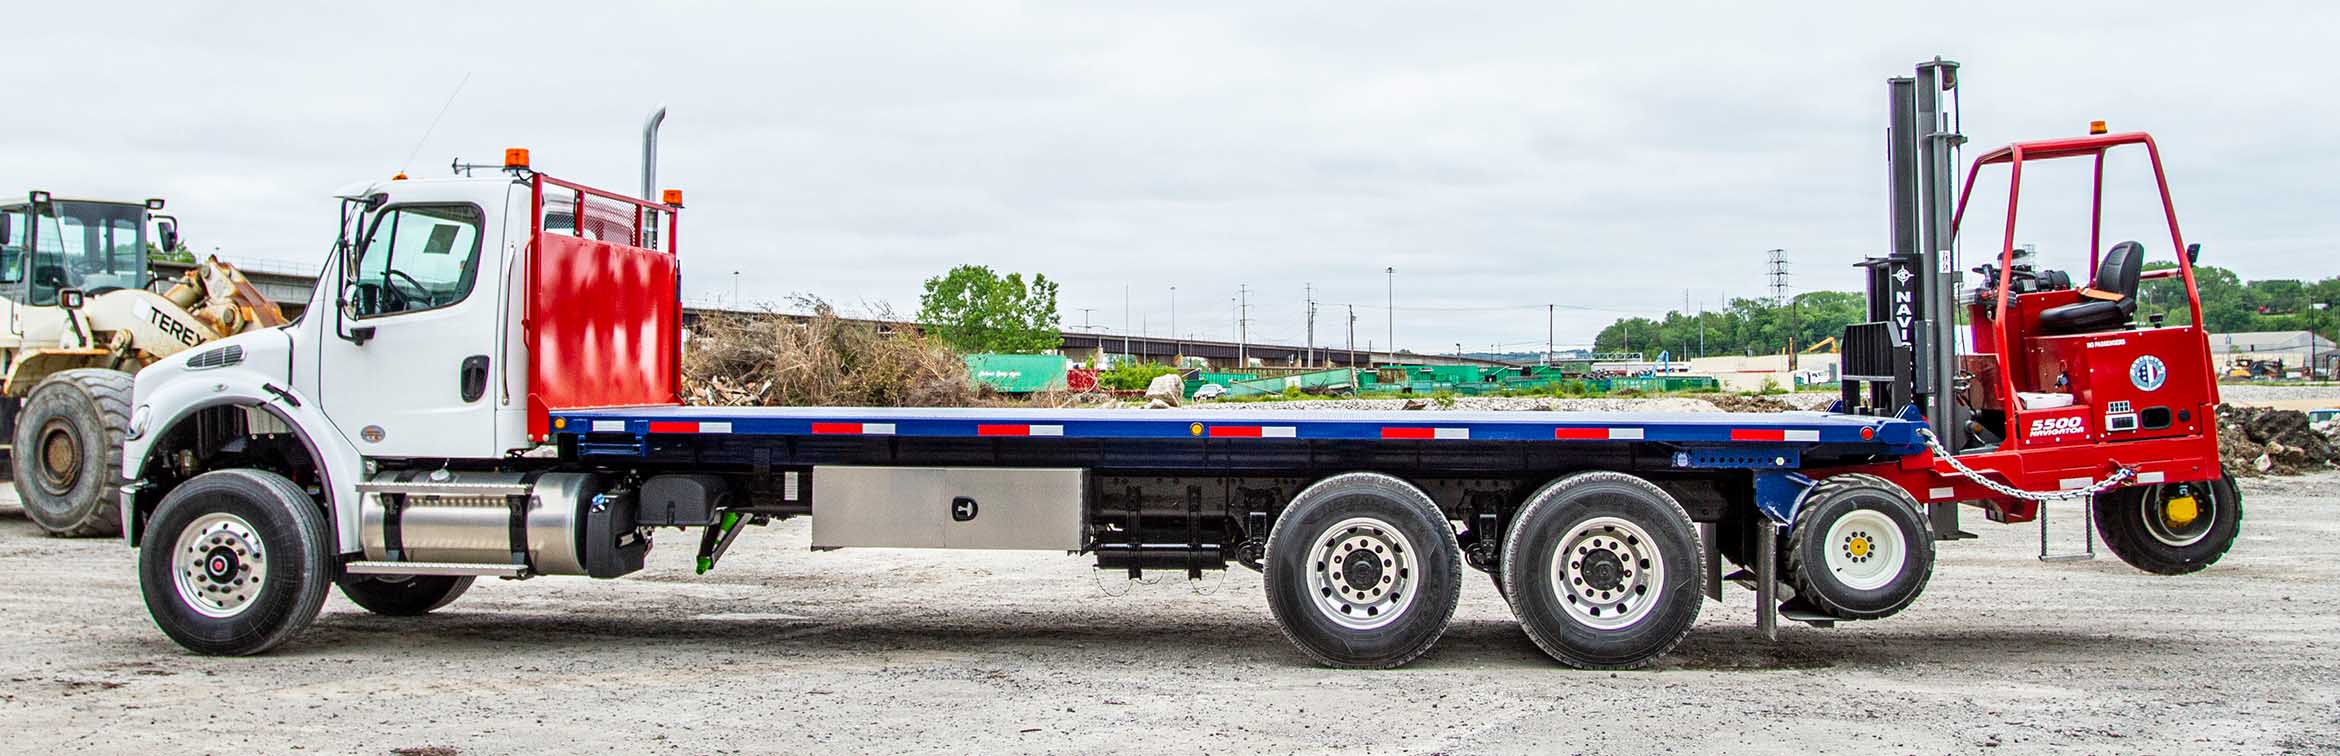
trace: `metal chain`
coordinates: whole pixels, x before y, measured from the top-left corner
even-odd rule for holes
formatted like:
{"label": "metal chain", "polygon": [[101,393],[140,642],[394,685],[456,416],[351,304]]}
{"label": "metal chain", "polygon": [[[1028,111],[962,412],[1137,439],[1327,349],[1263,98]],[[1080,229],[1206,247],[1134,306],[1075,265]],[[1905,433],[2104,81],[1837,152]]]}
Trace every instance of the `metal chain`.
{"label": "metal chain", "polygon": [[1988,478],[1985,474],[1966,465],[1954,454],[1942,446],[1930,428],[1920,427],[1917,434],[1937,456],[1948,463],[1960,475],[1987,489],[2011,498],[2042,502],[2090,497],[2119,486],[2135,478],[2137,473],[2130,467],[2122,466],[2111,475],[2086,487],[2049,492],[2037,492],[2020,489]]}

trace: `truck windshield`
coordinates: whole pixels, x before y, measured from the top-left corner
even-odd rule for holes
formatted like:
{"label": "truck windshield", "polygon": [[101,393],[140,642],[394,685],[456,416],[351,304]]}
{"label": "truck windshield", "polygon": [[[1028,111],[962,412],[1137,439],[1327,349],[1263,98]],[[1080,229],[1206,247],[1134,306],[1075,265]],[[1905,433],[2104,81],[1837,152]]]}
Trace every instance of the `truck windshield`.
{"label": "truck windshield", "polygon": [[54,305],[60,288],[78,288],[88,291],[116,288],[136,288],[144,286],[147,273],[145,208],[134,205],[57,200],[48,204],[34,224],[30,271],[32,305]]}

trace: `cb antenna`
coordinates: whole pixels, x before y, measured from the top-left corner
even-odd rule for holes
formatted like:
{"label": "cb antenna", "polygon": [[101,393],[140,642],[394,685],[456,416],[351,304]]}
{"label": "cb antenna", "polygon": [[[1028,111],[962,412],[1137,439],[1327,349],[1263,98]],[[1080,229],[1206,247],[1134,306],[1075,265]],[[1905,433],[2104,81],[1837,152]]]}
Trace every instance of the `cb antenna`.
{"label": "cb antenna", "polygon": [[414,146],[409,155],[401,164],[398,174],[404,176],[405,172],[449,109],[459,93],[471,77],[471,73],[467,71],[432,120]]}

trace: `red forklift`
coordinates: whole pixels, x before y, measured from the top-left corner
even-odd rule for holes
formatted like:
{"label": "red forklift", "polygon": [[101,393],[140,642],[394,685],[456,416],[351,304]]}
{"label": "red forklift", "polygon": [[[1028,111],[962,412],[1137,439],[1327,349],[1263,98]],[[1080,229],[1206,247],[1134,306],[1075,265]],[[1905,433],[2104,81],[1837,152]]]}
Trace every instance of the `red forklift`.
{"label": "red forklift", "polygon": [[[2043,560],[2090,558],[2098,538],[2115,556],[2140,569],[2165,575],[2195,572],[2215,562],[2234,542],[2242,512],[2238,490],[2219,463],[2216,410],[2219,399],[2193,271],[2201,246],[2184,241],[2157,147],[2148,133],[2109,133],[2102,121],[2091,123],[2088,136],[2014,143],[1976,158],[1953,208],[1949,201],[1959,145],[1955,63],[1937,59],[1919,66],[1915,77],[1891,79],[1892,254],[1866,261],[1871,321],[1845,330],[1842,411],[1925,418],[1931,430],[1932,459],[1911,458],[1859,469],[1893,481],[1931,504],[1929,518],[1937,541],[1972,537],[1958,528],[1958,504],[1977,506],[2001,523],[2041,522]],[[2025,171],[2090,169],[2089,253],[2065,252],[2073,265],[2085,261],[2084,277],[2043,266],[2016,243]],[[2140,150],[2150,167],[2165,229],[2106,227],[2106,157]],[[2050,553],[2044,502],[2084,501],[2083,550],[2065,554]],[[2188,317],[2179,324],[2137,311],[2141,280],[2181,278]],[[1986,172],[2004,172],[2007,189],[2005,218],[1966,217],[1976,184]],[[1985,236],[1967,236],[1991,247],[1972,289],[1959,281],[1958,240],[1971,223]],[[1964,312],[1967,338],[1961,349],[1957,314]]]}

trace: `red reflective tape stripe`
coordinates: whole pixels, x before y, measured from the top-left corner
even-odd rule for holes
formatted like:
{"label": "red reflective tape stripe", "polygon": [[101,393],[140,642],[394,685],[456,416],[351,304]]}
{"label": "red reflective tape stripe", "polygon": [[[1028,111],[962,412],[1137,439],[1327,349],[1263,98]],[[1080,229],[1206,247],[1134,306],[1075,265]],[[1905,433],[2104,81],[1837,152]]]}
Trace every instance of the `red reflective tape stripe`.
{"label": "red reflective tape stripe", "polygon": [[1028,436],[1030,431],[1030,426],[1026,425],[998,424],[979,424],[977,430],[978,436]]}
{"label": "red reflective tape stripe", "polygon": [[1606,440],[1610,438],[1610,431],[1606,428],[1555,428],[1554,433],[1554,438],[1564,440]]}
{"label": "red reflective tape stripe", "polygon": [[811,426],[811,432],[815,434],[860,434],[862,430],[862,423],[814,422]]}
{"label": "red reflective tape stripe", "polygon": [[1785,441],[1785,431],[1772,429],[1732,429],[1730,437],[1733,441]]}
{"label": "red reflective tape stripe", "polygon": [[648,425],[649,433],[696,433],[699,429],[699,423],[695,422],[673,421],[651,421]]}
{"label": "red reflective tape stripe", "polygon": [[1257,438],[1262,436],[1262,428],[1258,426],[1213,426],[1209,428],[1208,435],[1214,437],[1230,437]]}
{"label": "red reflective tape stripe", "polygon": [[1381,437],[1385,439],[1434,439],[1436,428],[1424,427],[1383,427],[1381,431]]}

